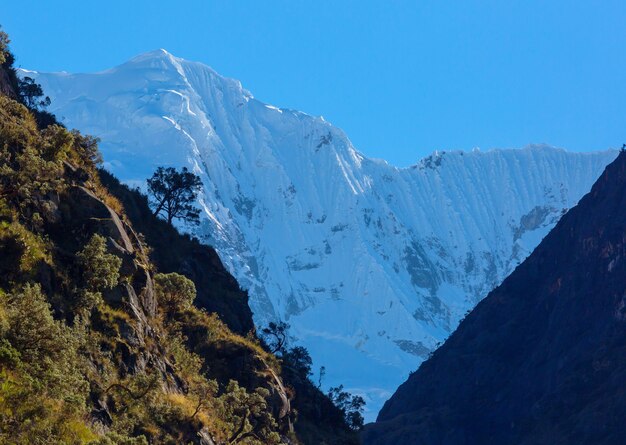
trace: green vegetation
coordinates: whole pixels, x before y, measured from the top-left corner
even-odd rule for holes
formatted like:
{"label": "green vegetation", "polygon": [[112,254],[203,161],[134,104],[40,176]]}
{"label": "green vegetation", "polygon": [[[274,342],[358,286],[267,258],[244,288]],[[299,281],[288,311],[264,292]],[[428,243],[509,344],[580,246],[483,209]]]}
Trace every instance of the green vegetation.
{"label": "green vegetation", "polygon": [[269,348],[271,353],[275,353],[284,354],[288,336],[289,324],[282,321],[278,322],[270,322],[268,326],[262,329],[262,333],[264,334],[266,343]]}
{"label": "green vegetation", "polygon": [[77,253],[77,259],[82,268],[84,280],[88,289],[92,291],[99,291],[103,289],[110,289],[117,285],[119,278],[119,272],[122,262],[120,258],[115,255],[107,253],[106,243],[105,238],[98,234],[94,234],[83,250]]}
{"label": "green vegetation", "polygon": [[0,64],[4,64],[6,61],[6,55],[8,51],[8,46],[10,42],[9,37],[8,39],[8,34],[0,29]]}
{"label": "green vegetation", "polygon": [[228,444],[245,443],[249,438],[267,445],[276,445],[281,443],[281,437],[276,431],[277,424],[270,411],[267,401],[270,392],[264,388],[258,388],[252,393],[247,392],[245,388],[241,388],[236,381],[231,380],[221,398],[223,417],[232,419],[233,428],[229,431]]}
{"label": "green vegetation", "polygon": [[148,191],[152,200],[151,203],[154,208],[154,215],[157,216],[164,212],[167,223],[171,224],[175,218],[181,219],[183,221],[196,224],[199,222],[199,211],[194,205],[195,199],[202,183],[198,176],[188,171],[185,166],[180,172],[171,167],[165,168],[160,166],[149,180],[148,178]]}
{"label": "green vegetation", "polygon": [[159,304],[169,312],[174,312],[191,308],[196,295],[195,283],[187,278],[177,273],[170,273],[168,274],[156,274],[154,278],[157,294]]}
{"label": "green vegetation", "polygon": [[217,254],[212,248],[185,234],[181,234],[171,225],[161,218],[155,216],[149,206],[147,197],[137,190],[132,189],[121,183],[109,173],[99,169],[99,177],[108,190],[118,199],[134,229],[141,233],[150,248],[149,254],[151,263],[162,273],[176,273],[183,274],[194,282],[197,294],[194,303],[197,307],[202,308],[211,313],[217,313],[231,331],[244,336],[253,329],[252,314],[248,305],[248,297],[245,291],[241,290],[235,279],[226,271]]}
{"label": "green vegetation", "polygon": [[364,421],[362,414],[363,408],[365,404],[365,400],[360,396],[355,396],[345,391],[343,385],[331,388],[329,391],[329,397],[332,401],[342,412],[348,425],[355,430],[359,430],[363,427]]}
{"label": "green vegetation", "polygon": [[[226,271],[213,250],[180,233],[149,208],[147,198],[97,169],[101,161],[96,139],[62,127],[53,116],[41,110],[43,93],[35,82],[17,80],[6,34],[0,33],[0,309],[0,444],[69,444],[120,445],[201,443],[258,445],[271,444],[349,444],[358,442],[338,409],[309,380],[311,361],[305,349],[279,347],[281,359],[271,353],[255,335],[245,294]],[[164,204],[167,221],[177,217],[194,219],[186,197],[180,205]]]}
{"label": "green vegetation", "polygon": [[40,85],[35,82],[35,80],[30,77],[25,77],[18,80],[18,85],[21,97],[28,108],[33,109],[45,108],[50,105],[51,101],[49,97],[43,97],[43,91]]}
{"label": "green vegetation", "polygon": [[97,437],[84,422],[89,385],[80,371],[81,358],[78,354],[81,339],[64,323],[53,319],[49,306],[38,285],[26,285],[19,291],[5,295],[0,302],[2,317],[0,348],[0,443],[26,444],[37,443],[85,443]]}
{"label": "green vegetation", "polygon": [[[307,443],[324,443],[351,444],[355,439],[352,433],[360,431],[365,423],[362,415],[365,401],[361,396],[355,396],[345,391],[342,385],[331,389],[326,395],[321,392],[322,379],[325,373],[325,367],[321,367],[319,373],[318,384],[314,385],[311,379],[312,375],[312,360],[308,351],[303,346],[288,347],[290,337],[288,332],[290,327],[287,322],[270,322],[267,327],[262,329],[263,339],[267,349],[278,356],[281,360],[283,381],[290,386],[296,395],[292,404],[298,414],[299,421],[295,424],[297,435]],[[327,442],[327,436],[318,424],[323,424],[333,431],[332,435],[333,439]]]}

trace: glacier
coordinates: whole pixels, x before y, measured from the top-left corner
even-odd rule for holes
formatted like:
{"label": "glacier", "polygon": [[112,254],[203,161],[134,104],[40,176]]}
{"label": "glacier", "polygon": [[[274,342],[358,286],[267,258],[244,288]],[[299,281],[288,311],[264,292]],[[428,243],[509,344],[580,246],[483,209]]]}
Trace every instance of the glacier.
{"label": "glacier", "polygon": [[399,168],[365,156],[354,148],[345,133],[322,118],[269,105],[255,99],[238,81],[221,76],[204,64],[183,60],[161,49],[140,55],[117,67],[102,72],[82,74],[28,72],[52,99],[50,110],[66,125],[99,137],[106,168],[128,184],[142,188],[157,166],[190,167],[204,181],[198,204],[203,212],[201,227],[191,229],[204,242],[214,246],[228,269],[250,293],[250,304],[258,327],[278,319],[290,323],[293,341],[306,347],[313,357],[315,368],[326,366],[325,388],[343,383],[349,391],[364,395],[368,401],[366,419],[371,421],[395,388],[453,331],[461,319],[532,251],[565,211],[577,203],[604,169],[617,155],[616,149],[577,154],[548,146],[529,146],[522,149],[435,152],[411,167]]}

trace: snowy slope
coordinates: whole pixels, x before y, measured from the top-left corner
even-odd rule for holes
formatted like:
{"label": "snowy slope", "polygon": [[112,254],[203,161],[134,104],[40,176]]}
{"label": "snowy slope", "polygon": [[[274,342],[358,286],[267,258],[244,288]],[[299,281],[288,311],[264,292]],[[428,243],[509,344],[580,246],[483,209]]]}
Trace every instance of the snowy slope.
{"label": "snowy slope", "polygon": [[120,67],[94,74],[33,73],[53,100],[51,109],[69,126],[100,137],[106,166],[126,183],[142,184],[158,165],[191,166],[203,179],[204,188],[200,201],[205,217],[199,235],[216,247],[223,261],[251,296],[251,304],[258,326],[276,318],[290,322],[293,335],[310,350],[316,366],[327,366],[327,385],[344,383],[348,389],[368,394],[371,418],[399,383],[455,328],[460,318],[524,259],[566,210],[577,202],[617,153],[612,151],[583,154],[542,146],[511,150],[436,153],[412,167],[400,169],[358,153],[343,132],[322,119],[258,102],[235,80],[224,78],[203,64],[186,61],[159,50],[136,57]]}

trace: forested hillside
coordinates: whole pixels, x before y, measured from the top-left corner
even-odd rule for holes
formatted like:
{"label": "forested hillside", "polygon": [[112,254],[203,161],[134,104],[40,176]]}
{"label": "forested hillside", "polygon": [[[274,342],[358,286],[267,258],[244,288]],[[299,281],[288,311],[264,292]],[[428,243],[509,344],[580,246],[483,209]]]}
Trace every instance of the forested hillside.
{"label": "forested hillside", "polygon": [[0,34],[0,312],[0,443],[15,444],[203,444],[356,443],[355,434],[345,421],[345,412],[336,406],[309,381],[310,361],[306,353],[295,357],[288,348],[280,354],[271,354],[255,332],[245,294],[223,267],[215,252],[153,216],[143,195],[120,184],[106,172],[98,170],[100,159],[96,139],[62,127],[45,109],[47,99],[35,81],[17,78],[6,34]]}

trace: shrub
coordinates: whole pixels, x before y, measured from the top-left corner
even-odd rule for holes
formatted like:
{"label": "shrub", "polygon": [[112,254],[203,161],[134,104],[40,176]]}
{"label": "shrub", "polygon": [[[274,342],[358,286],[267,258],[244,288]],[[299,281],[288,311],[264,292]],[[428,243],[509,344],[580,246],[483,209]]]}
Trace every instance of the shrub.
{"label": "shrub", "polygon": [[118,284],[119,276],[119,271],[122,263],[122,259],[113,254],[108,253],[107,251],[105,238],[98,234],[94,234],[82,251],[77,254],[77,258],[82,270],[86,286],[89,291],[96,292],[105,289],[110,289],[114,287]]}
{"label": "shrub", "polygon": [[284,372],[289,381],[293,382],[296,381],[303,383],[307,381],[311,375],[312,359],[307,349],[301,346],[297,346],[290,349],[282,355],[282,359]]}
{"label": "shrub", "polygon": [[247,392],[245,388],[240,387],[236,381],[231,380],[219,400],[222,404],[222,416],[232,426],[227,443],[233,444],[242,443],[272,445],[280,443],[280,436],[276,432],[277,424],[268,407],[266,399],[269,395],[269,391],[264,388],[258,388],[252,393]]}
{"label": "shrub", "polygon": [[81,372],[82,362],[77,353],[79,342],[70,328],[62,322],[53,319],[49,306],[38,285],[26,285],[21,292],[16,292],[2,298],[1,305],[6,314],[6,326],[0,344],[0,437],[0,443],[28,444],[33,443],[85,443],[97,438],[82,420],[85,414],[88,386]]}
{"label": "shrub", "polygon": [[144,435],[137,437],[130,437],[114,432],[109,432],[105,436],[101,438],[97,441],[92,443],[91,445],[148,445],[148,442]]}
{"label": "shrub", "polygon": [[26,107],[0,94],[0,195],[16,206],[22,213],[33,204],[41,200],[47,193],[60,191],[64,188],[63,171],[63,161],[72,142],[72,135],[60,126],[52,126],[43,134],[38,132],[36,122]]}
{"label": "shrub", "polygon": [[159,303],[163,309],[170,313],[175,313],[187,309],[191,307],[196,296],[196,291],[195,284],[189,279],[184,276],[177,273],[171,273],[165,274],[159,273],[154,276],[156,294]]}
{"label": "shrub", "polygon": [[8,46],[10,42],[10,40],[6,32],[0,30],[0,65],[5,63],[7,59],[6,54],[8,50]]}

